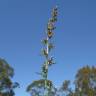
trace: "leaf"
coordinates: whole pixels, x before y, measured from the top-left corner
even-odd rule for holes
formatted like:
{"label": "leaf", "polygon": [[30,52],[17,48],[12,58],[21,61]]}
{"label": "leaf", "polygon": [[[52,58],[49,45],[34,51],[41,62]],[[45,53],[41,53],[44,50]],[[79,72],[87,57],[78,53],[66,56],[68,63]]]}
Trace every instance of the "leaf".
{"label": "leaf", "polygon": [[42,53],[46,58],[48,55],[48,54],[46,50],[44,49],[43,48]]}
{"label": "leaf", "polygon": [[42,42],[44,45],[48,44],[48,40],[47,39],[43,39],[45,40],[42,40]]}
{"label": "leaf", "polygon": [[51,49],[55,48],[54,47],[52,43],[51,42],[48,46],[50,52],[51,50]]}

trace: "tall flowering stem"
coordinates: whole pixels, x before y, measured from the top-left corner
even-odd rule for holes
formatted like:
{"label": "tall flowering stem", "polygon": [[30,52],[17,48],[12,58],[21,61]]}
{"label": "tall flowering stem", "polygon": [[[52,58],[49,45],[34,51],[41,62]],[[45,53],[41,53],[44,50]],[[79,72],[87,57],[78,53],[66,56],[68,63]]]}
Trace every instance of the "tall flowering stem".
{"label": "tall flowering stem", "polygon": [[42,76],[43,77],[39,80],[36,80],[31,83],[27,88],[27,92],[30,92],[31,94],[31,96],[56,96],[54,95],[55,93],[55,88],[52,82],[53,81],[48,80],[48,71],[49,67],[53,65],[55,62],[54,63],[54,58],[52,56],[50,52],[51,52],[51,51],[54,47],[53,42],[52,44],[52,39],[54,35],[54,30],[56,27],[55,28],[55,23],[57,20],[57,7],[53,8],[52,12],[52,16],[49,20],[47,25],[46,36],[42,41],[42,42],[44,46],[42,50],[42,53],[45,58],[44,64],[42,65],[42,69],[40,73],[36,73]]}
{"label": "tall flowering stem", "polygon": [[54,32],[53,32],[56,27],[55,28],[55,23],[57,20],[57,13],[58,15],[57,10],[58,12],[57,7],[56,7],[54,8],[53,8],[52,12],[52,16],[49,20],[47,25],[46,38],[42,40],[43,44],[44,44],[44,48],[42,49],[42,53],[45,58],[45,61],[42,67],[42,78],[44,79],[45,83],[44,82],[45,89],[44,96],[48,96],[50,89],[51,91],[51,85],[49,81],[48,83],[48,71],[49,67],[55,63],[54,60],[55,59],[51,56],[50,52],[54,47],[53,42],[52,44],[52,39],[54,35]]}

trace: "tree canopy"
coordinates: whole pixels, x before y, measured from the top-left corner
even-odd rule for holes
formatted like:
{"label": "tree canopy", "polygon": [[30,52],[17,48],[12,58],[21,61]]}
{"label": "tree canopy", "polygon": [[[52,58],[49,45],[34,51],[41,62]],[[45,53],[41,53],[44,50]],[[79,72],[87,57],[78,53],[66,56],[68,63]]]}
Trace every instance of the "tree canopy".
{"label": "tree canopy", "polygon": [[96,67],[92,66],[93,67],[87,66],[86,66],[82,68],[77,72],[75,82],[76,89],[76,93],[78,93],[82,95],[89,96],[95,96],[96,94]]}
{"label": "tree canopy", "polygon": [[20,85],[16,82],[14,84],[11,79],[14,75],[14,71],[12,67],[3,59],[0,58],[0,96],[14,96],[15,95],[14,91],[14,87],[15,88],[18,86]]}

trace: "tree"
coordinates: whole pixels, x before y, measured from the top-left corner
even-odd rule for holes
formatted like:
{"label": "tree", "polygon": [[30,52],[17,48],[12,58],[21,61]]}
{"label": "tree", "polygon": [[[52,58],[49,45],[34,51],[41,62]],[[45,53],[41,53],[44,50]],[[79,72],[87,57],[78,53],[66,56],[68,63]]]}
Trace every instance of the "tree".
{"label": "tree", "polygon": [[53,81],[51,81],[47,79],[48,75],[48,68],[54,64],[54,62],[55,64],[54,59],[51,55],[50,53],[49,55],[50,51],[54,48],[54,45],[52,43],[52,38],[54,34],[53,31],[56,27],[55,28],[55,23],[57,20],[57,7],[55,7],[54,9],[53,7],[52,14],[52,18],[49,19],[47,26],[46,38],[43,39],[42,42],[44,46],[44,48],[42,50],[42,54],[45,58],[45,60],[41,70],[40,74],[42,77],[42,79],[35,81],[34,81],[28,86],[27,91],[31,93],[32,96],[54,96],[55,92],[55,88],[52,82]]}
{"label": "tree", "polygon": [[65,80],[62,85],[59,89],[57,89],[55,96],[96,96],[96,67],[92,66],[93,67],[87,66],[84,67],[78,70],[75,78],[74,85],[75,83],[75,87],[72,91],[72,88],[70,86],[70,81],[69,80]]}
{"label": "tree", "polygon": [[76,77],[75,83],[76,89],[75,87],[76,94],[80,94],[76,96],[96,96],[96,68],[93,66],[94,67],[86,66],[82,68],[77,72]]}
{"label": "tree", "polygon": [[14,91],[14,87],[15,88],[18,86],[20,85],[16,82],[14,84],[11,79],[14,75],[14,71],[12,67],[10,66],[9,65],[5,60],[0,58],[0,96],[14,96],[15,95]]}

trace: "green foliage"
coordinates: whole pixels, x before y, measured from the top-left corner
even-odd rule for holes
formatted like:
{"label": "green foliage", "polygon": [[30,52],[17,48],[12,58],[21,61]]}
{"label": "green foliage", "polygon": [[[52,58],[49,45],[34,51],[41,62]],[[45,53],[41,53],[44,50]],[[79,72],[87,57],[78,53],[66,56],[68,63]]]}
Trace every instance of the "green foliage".
{"label": "green foliage", "polygon": [[[27,89],[27,91],[31,91],[31,88],[34,87],[39,87],[37,88],[45,87],[44,84],[45,84],[45,80],[43,79],[38,80],[33,82],[31,82],[33,83],[29,85]],[[51,87],[53,86],[52,81],[48,80],[47,81],[47,85]]]}
{"label": "green foliage", "polygon": [[14,96],[15,94],[13,90],[15,88],[18,86],[20,85],[16,82],[14,84],[11,79],[14,75],[14,71],[12,67],[10,66],[9,65],[5,60],[0,58],[0,95],[3,96],[1,95],[6,96]]}
{"label": "green foliage", "polygon": [[96,94],[96,69],[93,65],[93,67],[87,66],[82,68],[77,72],[76,76],[75,85],[78,93],[82,93],[80,94],[90,96],[95,96]]}
{"label": "green foliage", "polygon": [[3,59],[0,59],[0,77],[1,79],[5,77],[13,77],[14,73],[13,68],[11,68],[7,62]]}
{"label": "green foliage", "polygon": [[[40,80],[33,81],[27,88],[27,92],[30,92],[32,96],[43,96],[44,94],[44,90],[46,90],[45,85],[45,80],[44,79],[40,79]],[[49,89],[49,94],[52,94],[53,94],[55,89],[52,82],[53,81],[47,80],[47,83],[46,83],[48,87],[47,89]],[[50,89],[51,87],[51,91]],[[50,96],[51,96],[52,95],[50,95]]]}
{"label": "green foliage", "polygon": [[69,80],[65,80],[62,85],[58,90],[57,88],[56,94],[53,96],[96,96],[96,67],[92,66],[94,67],[86,66],[78,70],[77,75],[76,73],[75,84],[74,82],[75,86],[74,90],[72,90],[72,88],[70,86],[70,81]]}

